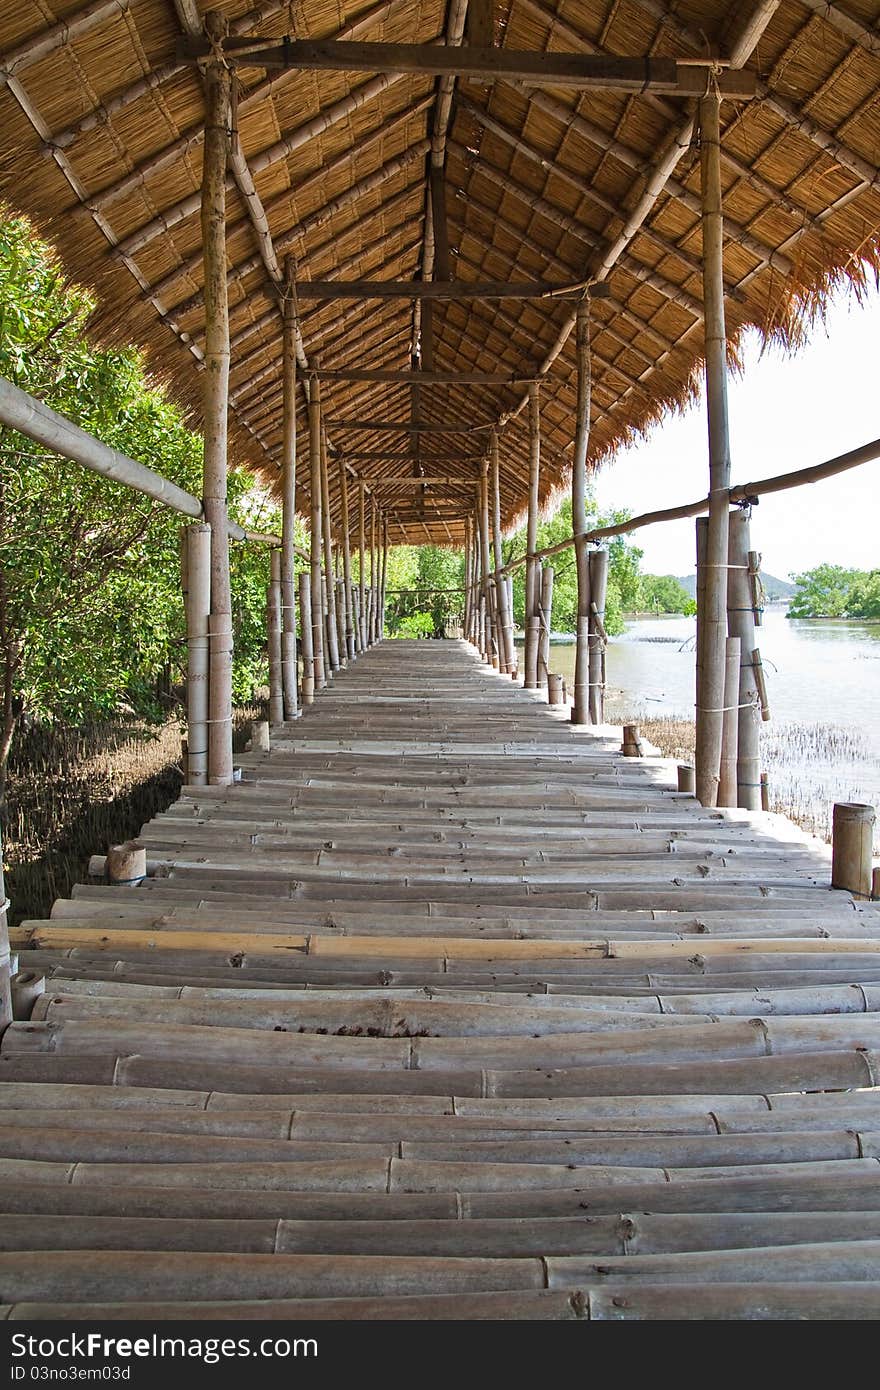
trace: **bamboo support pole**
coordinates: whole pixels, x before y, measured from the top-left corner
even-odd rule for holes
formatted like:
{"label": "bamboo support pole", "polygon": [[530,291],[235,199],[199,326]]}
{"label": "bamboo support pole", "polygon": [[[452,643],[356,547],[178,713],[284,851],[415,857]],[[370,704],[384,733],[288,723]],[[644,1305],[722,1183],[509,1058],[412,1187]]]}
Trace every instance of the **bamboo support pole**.
{"label": "bamboo support pole", "polygon": [[357,654],[356,631],[352,588],[350,520],[348,474],[344,459],[340,458],[339,471],[342,547],[344,612],[345,616],[345,652],[349,660],[354,660]]}
{"label": "bamboo support pole", "polygon": [[[219,61],[208,61],[205,70],[206,111],[201,202],[201,226],[205,283],[205,330],[203,507],[205,519],[211,528],[211,610],[209,622],[208,782],[213,785],[226,785],[233,781],[232,732],[232,624],[227,505],[227,422],[230,355],[226,260],[226,183],[231,121],[231,71]],[[223,17],[213,10],[205,19],[210,38],[220,40],[227,29]]]}
{"label": "bamboo support pole", "polygon": [[554,569],[548,566],[540,570],[540,606],[539,610],[540,628],[539,656],[537,678],[539,688],[546,688],[548,683],[550,647],[550,637],[552,626],[552,607],[554,583]]}
{"label": "bamboo support pole", "polygon": [[368,645],[367,634],[367,615],[365,569],[365,484],[361,481],[358,486],[358,540],[359,568],[358,587],[359,609],[358,648],[360,652],[365,651]]}
{"label": "bamboo support pole", "polygon": [[311,376],[308,404],[311,514],[310,519],[310,581],[312,648],[315,694],[323,689],[326,683],[322,588],[322,516],[321,457],[322,435],[320,378]]}
{"label": "bamboo support pole", "polygon": [[728,496],[730,485],[730,454],[726,370],[727,343],[724,304],[723,263],[723,221],[720,164],[720,96],[717,89],[699,99],[700,118],[704,324],[709,445],[709,511],[702,590],[703,608],[701,627],[699,698],[696,710],[696,747],[695,758],[697,797],[705,807],[717,805],[720,772],[724,694],[728,544]]}
{"label": "bamboo support pole", "polygon": [[572,520],[577,576],[577,615],[574,696],[571,717],[574,724],[586,724],[589,720],[589,637],[591,599],[586,517],[587,485],[586,461],[589,442],[591,398],[591,375],[589,329],[590,308],[588,298],[577,305],[576,326],[577,395],[576,427],[572,468]]}
{"label": "bamboo support pole", "polygon": [[[735,803],[726,801],[720,804],[737,806],[749,810],[761,809],[760,746],[760,727],[761,719],[756,671],[752,654],[755,643],[755,598],[751,581],[753,551],[749,551],[750,539],[750,522],[748,512],[738,508],[729,513],[729,545],[727,581],[728,632],[740,640],[740,675],[736,703],[739,707],[737,714],[737,798]],[[733,703],[725,696],[725,705]]]}
{"label": "bamboo support pole", "polygon": [[591,724],[604,724],[605,662],[605,653],[607,636],[604,625],[604,619],[609,563],[609,554],[606,548],[590,552],[589,559],[590,598],[589,653],[588,669],[589,677],[589,715]]}
{"label": "bamboo support pole", "polygon": [[198,523],[181,529],[184,581],[184,602],[187,630],[187,781],[194,786],[205,786],[208,778],[209,652],[209,628],[211,568],[211,538],[209,525]]}
{"label": "bamboo support pole", "polygon": [[388,536],[388,521],[387,516],[383,515],[382,522],[382,544],[380,622],[379,635],[380,640],[385,638],[386,610],[387,570],[389,545]]}
{"label": "bamboo support pole", "polygon": [[269,717],[272,724],[282,723],[284,718],[282,610],[281,605],[282,586],[281,581],[281,556],[279,551],[273,550],[270,556],[270,581],[267,591],[267,630],[269,685]]}
{"label": "bamboo support pole", "polygon": [[335,585],[333,563],[332,522],[330,507],[328,465],[325,443],[322,435],[319,448],[320,464],[322,525],[323,537],[323,566],[326,601],[326,650],[330,673],[336,673],[340,668],[340,653]]}
{"label": "bamboo support pole", "polygon": [[718,806],[731,807],[737,805],[737,768],[739,693],[741,654],[741,645],[739,637],[728,637],[726,643],[726,654],[724,700],[724,714],[722,730],[722,748],[718,802]]}
{"label": "bamboo support pole", "polygon": [[837,803],[833,806],[831,887],[847,890],[858,899],[870,899],[872,894],[873,840],[876,815],[873,805],[854,803]]}
{"label": "bamboo support pole", "polygon": [[311,576],[309,570],[303,570],[299,576],[300,623],[302,655],[302,680],[301,693],[303,706],[314,703],[315,687],[315,679],[311,592]]}
{"label": "bamboo support pole", "polygon": [[760,651],[757,647],[751,650],[751,660],[754,680],[757,690],[761,719],[768,722],[771,718],[771,714],[765,676]]}
{"label": "bamboo support pole", "polygon": [[283,326],[282,337],[283,432],[281,486],[282,528],[280,559],[280,585],[282,718],[290,721],[298,717],[296,591],[294,527],[296,510],[296,349],[297,337],[296,304],[292,293],[296,268],[289,258],[286,264],[286,290],[282,303]]}
{"label": "bamboo support pole", "polygon": [[540,399],[538,383],[533,383],[528,387],[529,409],[529,480],[524,615],[525,644],[524,657],[524,684],[526,689],[537,689],[539,684],[538,671],[539,664],[541,576],[540,565],[536,558],[540,475]]}
{"label": "bamboo support pole", "polygon": [[377,529],[377,512],[375,500],[371,499],[370,516],[370,546],[369,569],[369,612],[368,637],[370,646],[374,645],[377,639],[377,612],[378,574]]}
{"label": "bamboo support pole", "polygon": [[497,627],[499,670],[503,673],[511,673],[517,664],[513,637],[512,616],[509,605],[506,578],[503,570],[500,479],[499,449],[497,432],[493,431],[490,444],[491,481],[492,493],[492,538],[494,558],[494,578]]}

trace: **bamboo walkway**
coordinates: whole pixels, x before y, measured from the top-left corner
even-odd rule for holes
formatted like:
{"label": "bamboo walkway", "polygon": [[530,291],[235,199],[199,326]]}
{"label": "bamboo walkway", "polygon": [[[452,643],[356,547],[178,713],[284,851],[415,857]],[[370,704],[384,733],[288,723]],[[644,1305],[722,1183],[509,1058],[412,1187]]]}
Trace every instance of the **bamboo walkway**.
{"label": "bamboo walkway", "polygon": [[828,886],[828,858],[801,838],[780,839],[759,815],[711,811],[671,789],[663,766],[620,757],[616,742],[580,729],[483,665],[464,642],[388,642],[360,657],[297,723],[273,731],[273,751],[245,756],[242,784],[190,792],[143,829],[151,875],[137,888],[85,885],[13,936],[23,965],[47,976],[47,990],[2,1039],[0,1293],[8,1318],[210,1317],[612,1319],[750,1317],[876,1317],[880,1312],[880,915]]}

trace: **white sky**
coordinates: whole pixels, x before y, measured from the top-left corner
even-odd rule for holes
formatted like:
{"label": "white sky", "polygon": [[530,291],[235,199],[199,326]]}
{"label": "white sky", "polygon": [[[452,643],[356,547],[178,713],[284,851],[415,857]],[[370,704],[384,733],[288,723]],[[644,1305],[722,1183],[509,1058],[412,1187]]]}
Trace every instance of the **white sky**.
{"label": "white sky", "polygon": [[[751,336],[744,349],[745,372],[729,381],[733,484],[740,484],[824,461],[880,436],[880,293],[872,291],[863,306],[841,293],[830,306],[825,327],[817,326],[807,347],[791,357],[774,348],[761,355],[757,335]],[[763,553],[764,571],[781,578],[824,562],[868,569],[880,567],[877,508],[880,497],[880,459],[827,481],[763,498],[753,512],[752,545]],[[708,470],[705,410],[702,402],[682,416],[671,418],[654,431],[647,442],[621,452],[593,481],[600,508],[625,507],[636,513],[688,502],[708,493]],[[695,522],[691,519],[643,528],[631,539],[644,550],[644,571],[684,575],[694,572]]]}

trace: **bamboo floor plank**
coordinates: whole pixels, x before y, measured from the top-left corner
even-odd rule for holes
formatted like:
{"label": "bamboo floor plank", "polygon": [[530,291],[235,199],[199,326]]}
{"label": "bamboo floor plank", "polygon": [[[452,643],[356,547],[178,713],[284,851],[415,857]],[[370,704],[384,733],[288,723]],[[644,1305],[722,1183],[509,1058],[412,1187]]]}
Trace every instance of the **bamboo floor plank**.
{"label": "bamboo floor plank", "polygon": [[272,726],[272,751],[241,755],[242,781],[230,787],[185,787],[178,802],[142,828],[149,877],[124,889],[91,878],[54,906],[49,922],[25,922],[11,935],[21,974],[41,983],[0,1044],[0,1318],[266,1317],[587,1319],[876,1317],[880,1311],[880,910],[829,888],[829,853],[775,815],[705,810],[673,786],[674,767],[660,758],[623,759],[614,730],[574,727],[563,712],[485,667],[464,642],[386,642],[359,656],[294,724]]}

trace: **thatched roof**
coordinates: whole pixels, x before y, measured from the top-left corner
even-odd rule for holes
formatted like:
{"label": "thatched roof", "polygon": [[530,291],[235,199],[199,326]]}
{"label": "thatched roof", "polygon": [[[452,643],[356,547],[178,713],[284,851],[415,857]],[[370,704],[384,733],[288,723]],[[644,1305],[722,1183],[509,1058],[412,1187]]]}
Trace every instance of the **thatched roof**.
{"label": "thatched roof", "polygon": [[[320,71],[267,71],[241,65],[237,120],[246,178],[230,178],[227,209],[233,351],[231,439],[235,458],[274,479],[280,454],[280,303],[256,231],[262,204],[277,256],[294,253],[300,279],[411,279],[432,273],[433,237],[425,237],[431,137],[444,165],[451,273],[460,280],[586,281],[621,239],[607,278],[611,296],[593,304],[593,464],[691,396],[702,350],[698,148],[688,134],[692,103],[675,95],[525,88],[512,82]],[[52,236],[71,275],[98,291],[100,334],[141,344],[176,396],[198,416],[203,323],[199,214],[204,89],[197,65],[176,58],[176,41],[200,19],[198,0],[0,0],[0,193]],[[728,326],[733,339],[748,324],[790,341],[836,279],[862,280],[880,251],[880,29],[877,0],[786,0],[732,11],[726,0],[497,0],[491,11],[493,42],[509,49],[691,58],[726,52],[756,7],[765,13],[746,66],[759,74],[754,99],[725,102],[722,112]],[[544,497],[565,480],[573,426],[573,340],[548,361],[574,311],[570,299],[441,302],[433,306],[434,370],[548,374],[542,388]],[[425,44],[461,33],[462,0],[306,0],[247,9],[246,0],[219,4],[234,33]],[[306,357],[323,365],[407,368],[423,340],[412,301],[302,302],[301,331]],[[527,493],[528,446],[522,386],[455,385],[421,388],[421,416],[428,423],[505,421],[501,442],[503,513],[508,524],[521,514]],[[409,434],[347,432],[335,420],[410,420],[409,386],[335,381],[324,383],[330,443],[358,453],[410,452]],[[390,539],[460,541],[469,491],[431,489],[422,520],[415,489],[392,494],[386,486],[376,493],[390,513],[409,517]],[[487,435],[426,432],[419,437],[427,472],[474,478]],[[674,173],[629,238],[620,237],[671,140],[685,138]],[[353,473],[413,476],[412,458],[350,460]],[[475,19],[485,19],[486,6],[471,0]],[[258,198],[242,195],[251,176]]]}

